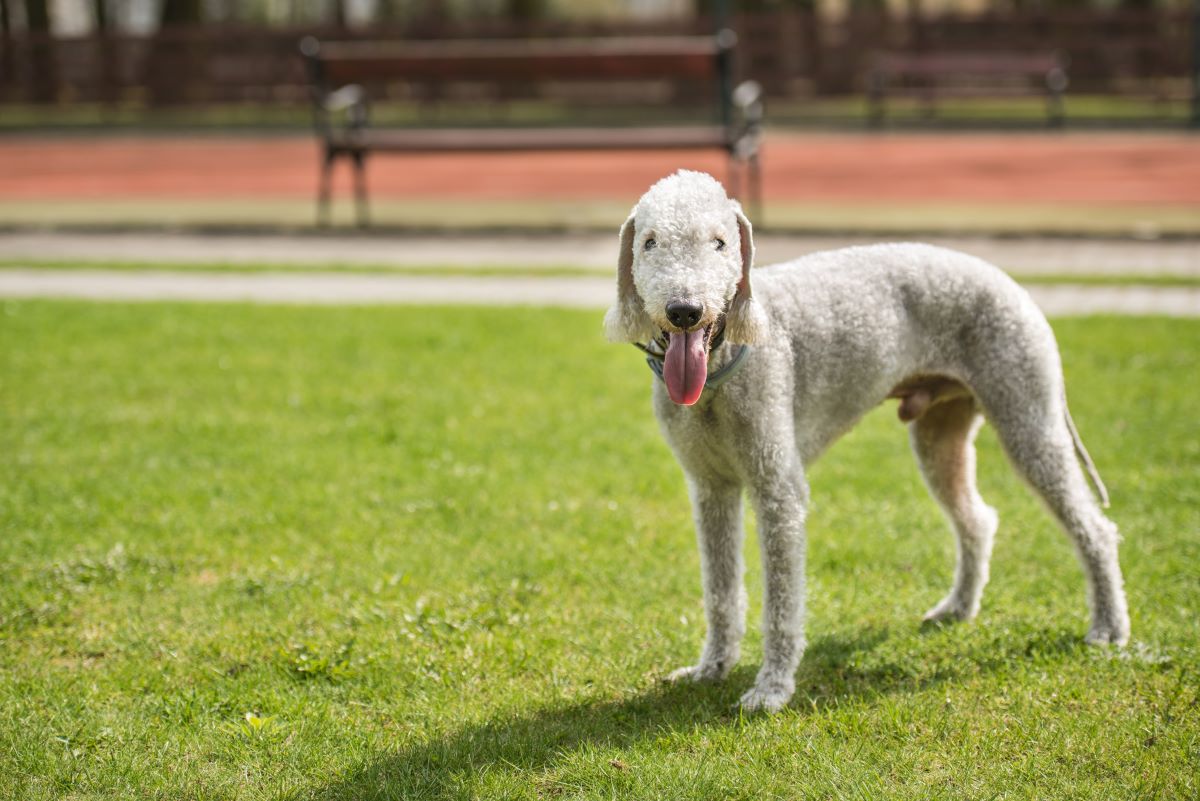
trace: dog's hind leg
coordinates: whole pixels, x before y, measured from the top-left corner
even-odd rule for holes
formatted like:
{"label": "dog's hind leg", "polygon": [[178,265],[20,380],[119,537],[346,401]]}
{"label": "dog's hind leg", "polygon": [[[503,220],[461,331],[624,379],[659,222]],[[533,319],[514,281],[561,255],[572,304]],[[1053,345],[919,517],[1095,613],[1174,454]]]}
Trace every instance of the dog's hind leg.
{"label": "dog's hind leg", "polygon": [[910,440],[927,487],[942,509],[956,536],[957,556],[954,584],[947,596],[925,614],[926,621],[970,620],[977,614],[983,589],[988,579],[990,557],[998,521],[995,510],[983,501],[976,488],[976,455],[974,440],[983,419],[972,396],[967,395],[931,406],[910,425]]}
{"label": "dog's hind leg", "polygon": [[1075,444],[1067,420],[1065,407],[1059,395],[1046,395],[1045,403],[1033,403],[1018,409],[1003,408],[989,416],[1012,462],[1044,501],[1073,542],[1087,577],[1092,623],[1086,638],[1089,643],[1124,643],[1128,640],[1130,624],[1117,553],[1119,536],[1116,525],[1103,514],[1077,460]]}
{"label": "dog's hind leg", "polygon": [[740,654],[740,643],[745,631],[747,600],[744,585],[742,488],[735,483],[689,477],[688,483],[691,497],[701,558],[703,592],[707,631],[705,643],[698,664],[674,670],[668,678],[673,681],[688,679],[696,681],[718,680],[724,677],[736,663]]}

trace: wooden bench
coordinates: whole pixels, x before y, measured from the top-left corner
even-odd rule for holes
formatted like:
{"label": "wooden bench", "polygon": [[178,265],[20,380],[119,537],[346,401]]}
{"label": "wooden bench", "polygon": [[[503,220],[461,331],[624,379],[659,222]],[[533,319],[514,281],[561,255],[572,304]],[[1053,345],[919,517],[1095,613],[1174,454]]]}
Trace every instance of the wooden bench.
{"label": "wooden bench", "polygon": [[869,79],[870,120],[876,125],[882,124],[886,115],[886,101],[889,96],[906,95],[923,99],[926,114],[933,116],[939,97],[988,97],[1045,95],[1047,102],[1047,119],[1050,126],[1062,125],[1063,118],[1062,96],[1069,83],[1064,60],[1056,53],[992,52],[937,52],[905,53],[891,52],[876,55]]}
{"label": "wooden bench", "polygon": [[[714,36],[696,36],[515,40],[369,41],[321,42],[309,36],[299,46],[309,68],[316,132],[323,146],[318,199],[318,223],[328,223],[331,169],[341,157],[354,163],[358,223],[365,226],[368,220],[364,162],[368,154],[488,151],[654,149],[716,148],[726,152],[730,160],[730,189],[735,196],[740,191],[740,173],[745,173],[753,205],[760,203],[761,179],[758,158],[762,108],[760,87],[749,81],[733,87],[732,54],[737,36],[724,29]],[[380,83],[457,81],[488,84],[499,82],[641,82],[656,80],[691,80],[710,87],[717,110],[712,124],[571,127],[371,128],[367,86]]]}

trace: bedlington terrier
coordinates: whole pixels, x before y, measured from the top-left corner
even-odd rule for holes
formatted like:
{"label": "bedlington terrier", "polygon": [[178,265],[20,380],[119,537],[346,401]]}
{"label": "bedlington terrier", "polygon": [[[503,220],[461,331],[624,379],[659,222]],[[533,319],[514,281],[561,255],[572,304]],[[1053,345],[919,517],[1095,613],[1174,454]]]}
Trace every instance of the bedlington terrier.
{"label": "bedlington terrier", "polygon": [[1079,465],[1083,462],[1105,507],[1108,496],[1068,414],[1059,354],[1051,328],[1028,294],[999,269],[968,255],[919,243],[849,247],[751,271],[754,252],[749,221],[716,180],[705,174],[681,170],[650,187],[621,228],[616,302],[604,319],[609,340],[639,344],[655,374],[653,404],[660,428],[685,472],[700,547],[707,635],[698,663],[671,673],[672,680],[717,680],[736,664],[745,627],[742,491],[746,487],[758,520],[764,574],[763,661],[753,687],[740,698],[743,709],[779,710],[794,694],[794,674],[804,648],[806,467],[868,411],[888,398],[897,398],[922,475],[957,537],[957,563],[952,590],[924,616],[927,621],[968,620],[977,615],[998,519],[976,490],[974,440],[985,416],[992,423],[1011,461],[1047,505],[1074,543],[1087,576],[1091,612],[1090,643],[1126,643],[1130,626],[1117,556],[1118,529],[1102,512]]}

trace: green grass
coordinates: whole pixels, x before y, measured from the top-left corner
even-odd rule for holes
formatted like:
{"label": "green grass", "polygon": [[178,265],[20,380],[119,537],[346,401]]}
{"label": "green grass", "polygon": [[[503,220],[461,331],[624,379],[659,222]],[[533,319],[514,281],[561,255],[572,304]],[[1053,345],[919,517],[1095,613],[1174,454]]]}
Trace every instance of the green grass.
{"label": "green grass", "polygon": [[[609,276],[613,269],[606,267],[551,265],[488,265],[482,266],[455,264],[438,265],[334,263],[299,264],[292,262],[274,264],[233,262],[188,262],[44,260],[40,259],[0,258],[0,270],[8,268],[62,270],[66,271],[173,272],[235,273],[244,274],[287,272],[296,273],[329,272],[370,275],[498,277],[566,277]],[[1014,272],[1009,273],[1021,283],[1044,285],[1112,286],[1116,287],[1145,286],[1171,288],[1188,288],[1200,286],[1200,274],[1143,273],[1132,271],[1127,273],[1094,274]]]}
{"label": "green grass", "polygon": [[1016,280],[1023,284],[1051,285],[1106,286],[1122,287],[1133,286],[1145,286],[1171,288],[1187,288],[1200,286],[1200,274],[1142,274],[1135,271],[1128,273],[1104,274],[1043,273],[1011,273]]}
{"label": "green grass", "polygon": [[[885,127],[906,129],[1007,128],[1044,129],[1047,123],[1047,105],[1044,95],[1033,94],[1027,97],[947,97],[938,100],[931,116],[923,100],[910,96],[894,96],[887,99]],[[1156,99],[1148,91],[1140,95],[1081,95],[1068,92],[1063,99],[1064,125],[1065,129],[1110,126],[1184,127],[1188,123],[1190,111],[1186,84],[1177,84],[1168,90],[1170,98]],[[784,99],[771,101],[767,117],[773,125],[803,126],[841,124],[867,125],[871,115],[871,105],[866,95],[806,98],[798,101]]]}
{"label": "green grass", "polygon": [[[0,132],[37,130],[82,131],[129,129],[173,131],[284,130],[303,132],[312,130],[312,112],[307,102],[287,102],[151,108],[136,98],[116,104],[72,103],[50,106],[7,104],[0,120]],[[372,121],[382,125],[494,125],[645,124],[647,119],[665,124],[713,120],[714,110],[704,104],[694,107],[640,103],[591,105],[558,100],[526,100],[499,104],[464,100],[423,105],[383,99],[372,105]],[[887,104],[889,126],[933,128],[959,126],[1038,129],[1046,124],[1046,102],[1042,96],[1022,97],[946,98],[938,102],[935,115],[928,116],[922,101],[909,97],[891,98]],[[1066,128],[1104,125],[1160,127],[1186,126],[1190,112],[1186,79],[1164,88],[1170,98],[1158,100],[1149,93],[1121,95],[1083,95],[1068,93],[1064,99]],[[772,125],[802,128],[863,128],[869,124],[870,104],[863,93],[846,95],[769,99],[768,119]]]}
{"label": "green grass", "polygon": [[[662,674],[695,658],[703,633],[696,552],[682,479],[648,409],[649,375],[635,349],[603,344],[597,314],[557,310],[332,308],[0,302],[0,770],[3,796],[22,799],[719,798],[1196,798],[1200,733],[1196,610],[1200,607],[1200,455],[1191,378],[1200,368],[1200,321],[1100,318],[1056,321],[1076,420],[1114,495],[1136,643],[1124,653],[1086,648],[1083,578],[1065,539],[1005,465],[987,427],[981,439],[981,487],[1004,521],[979,622],[925,631],[917,619],[949,587],[954,545],[917,475],[892,408],[873,413],[811,471],[809,641],[792,706],[776,716],[741,716],[732,708],[762,653],[757,633],[749,635],[743,664],[720,686],[664,687]],[[749,558],[752,599],[762,586],[754,554]]]}

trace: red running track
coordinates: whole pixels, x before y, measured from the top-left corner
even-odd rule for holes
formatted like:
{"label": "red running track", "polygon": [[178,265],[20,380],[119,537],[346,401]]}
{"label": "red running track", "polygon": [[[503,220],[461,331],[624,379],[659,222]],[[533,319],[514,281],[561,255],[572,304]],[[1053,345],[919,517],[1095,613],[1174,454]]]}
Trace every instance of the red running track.
{"label": "red running track", "polygon": [[[1200,205],[1200,138],[1181,133],[1127,134],[777,134],[767,136],[763,153],[766,198],[775,202],[902,202],[1055,203],[1110,205]],[[317,144],[302,136],[235,136],[225,137],[105,135],[101,136],[11,136],[0,138],[0,200],[105,199],[310,198],[316,189]],[[681,166],[725,175],[725,159],[716,152],[619,152],[420,155],[380,155],[369,160],[368,179],[374,197],[486,200],[635,200],[652,181]],[[349,183],[345,165],[336,178],[341,193]]]}

